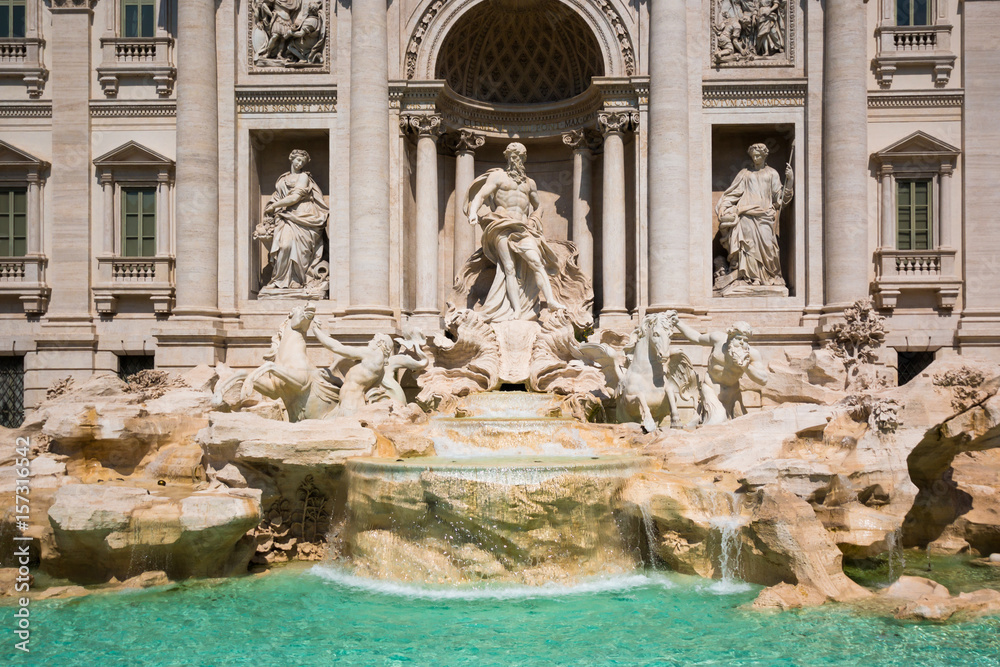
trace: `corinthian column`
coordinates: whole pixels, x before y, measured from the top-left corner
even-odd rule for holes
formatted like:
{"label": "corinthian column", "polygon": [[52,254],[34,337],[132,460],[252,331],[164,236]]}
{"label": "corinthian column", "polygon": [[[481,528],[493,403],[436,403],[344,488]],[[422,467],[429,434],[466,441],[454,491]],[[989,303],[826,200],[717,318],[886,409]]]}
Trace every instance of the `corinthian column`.
{"label": "corinthian column", "polygon": [[573,148],[573,165],[572,240],[577,247],[579,254],[579,265],[584,274],[593,282],[593,240],[591,206],[592,186],[591,165],[592,153],[586,134],[583,130],[573,130],[562,135],[563,143]]}
{"label": "corinthian column", "polygon": [[599,324],[604,328],[621,326],[630,322],[625,302],[626,288],[626,246],[624,141],[623,134],[631,128],[633,119],[631,112],[603,112],[598,115],[598,125],[604,136],[602,231],[602,266],[603,302]]}
{"label": "corinthian column", "polygon": [[400,126],[403,131],[417,136],[416,189],[416,218],[415,231],[416,255],[416,307],[413,315],[422,320],[423,328],[438,328],[440,312],[438,301],[438,226],[439,218],[438,189],[437,141],[442,132],[440,115],[413,115],[400,118]]}
{"label": "corinthian column", "polygon": [[690,297],[689,274],[689,132],[686,11],[685,0],[653,0],[650,4],[649,43],[650,96],[648,118],[648,249],[649,311],[661,311],[671,307],[689,308]]}
{"label": "corinthian column", "polygon": [[389,300],[390,227],[390,191],[388,175],[390,137],[388,118],[388,85],[386,7],[384,0],[353,0],[351,7],[350,115],[349,205],[350,219],[350,304],[347,310],[350,315],[384,317],[393,315]]}
{"label": "corinthian column", "polygon": [[478,245],[477,234],[478,228],[468,224],[468,216],[463,210],[464,199],[475,177],[475,150],[483,146],[486,138],[465,129],[459,131],[455,142],[456,164],[455,183],[454,242],[453,274],[456,278]]}
{"label": "corinthian column", "polygon": [[867,114],[867,43],[865,6],[862,0],[827,0],[825,7],[824,36],[823,126],[823,202],[826,305],[835,311],[868,294],[868,268],[869,264],[867,193],[868,181]]}
{"label": "corinthian column", "polygon": [[178,4],[178,37],[182,44],[177,51],[178,62],[176,128],[176,307],[174,311],[176,315],[209,316],[218,315],[219,160],[218,107],[215,1],[211,0],[186,0]]}

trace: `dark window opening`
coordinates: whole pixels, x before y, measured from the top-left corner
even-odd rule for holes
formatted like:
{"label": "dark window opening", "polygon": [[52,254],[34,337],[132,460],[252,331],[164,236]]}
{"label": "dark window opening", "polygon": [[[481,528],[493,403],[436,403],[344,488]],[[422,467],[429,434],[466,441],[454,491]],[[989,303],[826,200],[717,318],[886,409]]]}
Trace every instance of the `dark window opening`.
{"label": "dark window opening", "polygon": [[22,424],[24,416],[24,356],[6,356],[0,358],[0,425],[9,428],[18,428]]}
{"label": "dark window opening", "polygon": [[918,376],[933,362],[935,356],[935,352],[921,351],[916,352],[902,351],[897,351],[897,381],[900,386],[904,385]]}
{"label": "dark window opening", "polygon": [[121,380],[126,381],[133,375],[142,370],[154,370],[154,355],[118,355],[119,363],[118,375]]}

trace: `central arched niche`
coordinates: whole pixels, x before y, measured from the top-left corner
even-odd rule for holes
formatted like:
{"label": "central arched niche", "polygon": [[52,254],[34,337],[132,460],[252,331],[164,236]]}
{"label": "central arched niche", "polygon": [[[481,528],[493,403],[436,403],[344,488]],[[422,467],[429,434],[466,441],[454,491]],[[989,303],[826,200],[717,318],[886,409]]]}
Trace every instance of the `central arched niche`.
{"label": "central arched niche", "polygon": [[582,18],[560,0],[486,0],[469,11],[450,29],[439,53],[435,67],[436,78],[445,80],[456,93],[468,98],[494,104],[531,104],[556,102],[581,94],[589,87],[592,77],[604,75],[605,71],[601,49],[590,28]]}

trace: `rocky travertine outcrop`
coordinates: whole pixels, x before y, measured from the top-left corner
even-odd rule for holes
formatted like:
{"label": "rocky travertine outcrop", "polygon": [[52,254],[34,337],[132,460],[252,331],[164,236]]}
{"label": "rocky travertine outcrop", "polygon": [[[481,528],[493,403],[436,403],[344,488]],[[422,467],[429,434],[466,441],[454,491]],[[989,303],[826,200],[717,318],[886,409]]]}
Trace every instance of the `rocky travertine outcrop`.
{"label": "rocky travertine outcrop", "polygon": [[121,581],[147,570],[163,570],[173,578],[196,576],[219,576],[246,570],[251,554],[248,541],[242,539],[260,520],[260,492],[252,489],[187,493],[155,487],[148,489],[108,484],[70,484],[57,491],[48,514],[53,530],[57,552],[44,562],[47,570],[56,575],[87,583],[102,582],[113,576]]}
{"label": "rocky travertine outcrop", "polygon": [[[695,473],[683,475],[652,471],[632,478],[622,494],[622,512],[644,522],[653,556],[675,570],[708,577],[734,576],[749,582],[767,585],[782,583],[796,584],[809,590],[807,597],[845,601],[863,598],[868,593],[843,574],[841,552],[808,503],[790,492],[773,485],[748,492],[730,492],[723,491],[733,478],[704,476]],[[722,571],[727,561],[731,572]]]}

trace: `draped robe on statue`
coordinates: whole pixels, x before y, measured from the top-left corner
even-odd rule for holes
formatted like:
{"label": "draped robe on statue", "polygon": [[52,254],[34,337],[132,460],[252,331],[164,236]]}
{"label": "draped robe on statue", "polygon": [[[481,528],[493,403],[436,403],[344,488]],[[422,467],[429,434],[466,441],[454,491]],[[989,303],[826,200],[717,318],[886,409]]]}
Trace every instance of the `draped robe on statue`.
{"label": "draped robe on statue", "polygon": [[273,270],[268,287],[281,289],[303,287],[326,279],[314,271],[323,260],[323,235],[329,216],[329,209],[323,201],[322,191],[308,173],[304,174],[308,181],[308,188],[296,188],[300,175],[287,172],[278,179],[275,192],[268,203],[278,201],[294,193],[301,197],[297,203],[275,211],[274,215],[278,223],[273,235],[269,256]]}
{"label": "draped robe on statue", "polygon": [[784,190],[778,174],[773,168],[765,165],[760,170],[742,169],[718,202],[716,209],[720,222],[720,242],[728,254],[729,269],[737,271],[736,279],[767,285],[786,285],[781,273],[777,223],[780,209],[791,200],[792,192]]}
{"label": "draped robe on statue", "polygon": [[[512,320],[516,317],[506,292],[505,275],[496,246],[499,239],[506,237],[514,263],[520,302],[520,320],[537,320],[543,304],[543,297],[535,275],[521,254],[527,249],[537,248],[556,298],[566,305],[571,320],[577,328],[584,329],[592,323],[591,306],[593,294],[589,281],[578,266],[576,245],[568,241],[546,240],[543,234],[541,220],[536,210],[525,220],[517,211],[512,215],[501,205],[480,216],[480,224],[483,230],[481,248],[470,257],[456,283],[455,290],[468,301],[460,307],[473,308],[489,322]],[[484,185],[490,171],[475,180],[467,196],[466,205]],[[490,280],[488,291],[483,295],[486,280]]]}

